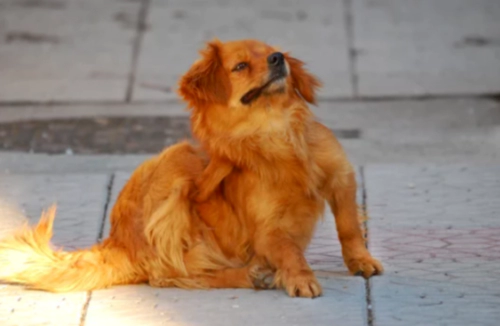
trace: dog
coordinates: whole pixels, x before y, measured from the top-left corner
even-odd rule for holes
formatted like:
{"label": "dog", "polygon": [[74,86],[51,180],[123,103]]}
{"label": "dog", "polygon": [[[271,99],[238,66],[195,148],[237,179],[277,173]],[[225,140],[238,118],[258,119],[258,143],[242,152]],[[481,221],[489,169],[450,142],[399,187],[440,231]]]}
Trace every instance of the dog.
{"label": "dog", "polygon": [[201,56],[180,80],[179,94],[189,105],[192,134],[199,143],[182,142],[166,149],[137,168],[121,192],[111,212],[111,230],[108,238],[91,248],[69,252],[52,250],[50,245],[55,206],[44,212],[37,226],[24,228],[0,242],[0,281],[23,284],[30,288],[55,292],[94,290],[118,284],[148,283],[156,287],[209,288],[282,288],[291,296],[313,298],[321,295],[322,289],[305,258],[304,253],[327,201],[334,214],[344,261],[350,272],[368,277],[382,273],[383,267],[367,250],[360,223],[360,211],[356,203],[355,173],[340,145],[330,130],[315,120],[308,104],[315,104],[315,92],[321,84],[318,79],[307,71],[301,61],[258,40],[246,40],[223,42],[215,40],[208,43]]}

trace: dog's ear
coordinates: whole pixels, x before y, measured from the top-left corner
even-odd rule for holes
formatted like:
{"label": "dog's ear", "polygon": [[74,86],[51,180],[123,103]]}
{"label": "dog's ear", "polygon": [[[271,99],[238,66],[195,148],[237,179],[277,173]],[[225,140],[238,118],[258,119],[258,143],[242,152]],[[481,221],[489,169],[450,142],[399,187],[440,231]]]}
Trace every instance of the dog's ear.
{"label": "dog's ear", "polygon": [[220,56],[220,51],[221,41],[215,40],[208,43],[206,48],[200,52],[201,57],[181,79],[180,82],[179,94],[188,102],[191,107],[197,108],[205,105],[216,104],[227,104],[230,94],[231,86],[227,75],[223,68]]}
{"label": "dog's ear", "polygon": [[292,83],[294,87],[306,101],[312,104],[316,104],[316,90],[322,85],[318,78],[313,75],[304,68],[304,63],[301,61],[286,54],[286,60],[289,66],[292,80]]}

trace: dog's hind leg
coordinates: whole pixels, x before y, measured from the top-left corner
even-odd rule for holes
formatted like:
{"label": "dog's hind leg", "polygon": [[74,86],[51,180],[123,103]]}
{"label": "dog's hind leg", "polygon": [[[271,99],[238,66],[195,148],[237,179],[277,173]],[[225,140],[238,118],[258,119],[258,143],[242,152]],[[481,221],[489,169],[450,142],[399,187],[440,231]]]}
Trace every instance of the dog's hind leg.
{"label": "dog's hind leg", "polygon": [[209,275],[197,277],[201,282],[205,282],[211,288],[251,288],[266,289],[274,287],[274,272],[269,269],[264,269],[257,265],[239,268],[230,268],[222,270],[219,270]]}
{"label": "dog's hind leg", "polygon": [[154,287],[170,287],[193,288],[241,288],[264,289],[274,288],[274,272],[270,269],[262,267],[258,265],[250,265],[239,268],[229,268],[212,271],[202,275],[195,275],[191,277],[183,278],[157,278],[149,280],[149,284]]}

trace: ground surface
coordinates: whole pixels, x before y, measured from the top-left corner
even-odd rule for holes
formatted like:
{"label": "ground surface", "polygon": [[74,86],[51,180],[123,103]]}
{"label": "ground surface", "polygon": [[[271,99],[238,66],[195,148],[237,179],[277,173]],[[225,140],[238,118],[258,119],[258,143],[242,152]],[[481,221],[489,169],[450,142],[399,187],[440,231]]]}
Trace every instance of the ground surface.
{"label": "ground surface", "polygon": [[328,210],[306,255],[324,288],[324,296],[314,300],[289,299],[283,292],[234,290],[196,291],[151,288],[147,286],[123,286],[89,293],[53,294],[25,290],[17,286],[0,284],[0,325],[378,325],[497,325],[500,318],[500,39],[500,3],[496,0],[324,0],[302,1],[154,0],[110,1],[88,0],[0,0],[0,237],[7,235],[27,219],[35,223],[42,209],[57,201],[59,208],[53,243],[69,249],[91,245],[109,233],[108,212],[131,171],[142,161],[162,147],[189,136],[187,113],[175,94],[177,79],[191,64],[203,42],[216,36],[223,39],[254,37],[280,46],[308,63],[310,70],[321,77],[325,85],[317,107],[312,108],[319,119],[336,133],[358,170],[360,204],[365,204],[369,215],[368,234],[370,251],[384,263],[387,273],[368,281],[348,275],[342,261],[332,216]]}

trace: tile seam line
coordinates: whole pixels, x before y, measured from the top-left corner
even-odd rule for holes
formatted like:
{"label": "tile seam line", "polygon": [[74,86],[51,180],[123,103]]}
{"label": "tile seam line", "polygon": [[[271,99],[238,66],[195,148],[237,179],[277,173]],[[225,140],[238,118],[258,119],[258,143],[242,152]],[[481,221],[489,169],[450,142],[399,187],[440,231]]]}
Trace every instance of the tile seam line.
{"label": "tile seam line", "polygon": [[[102,239],[103,234],[105,225],[107,218],[107,214],[109,209],[109,205],[111,200],[112,189],[114,184],[115,177],[115,173],[111,173],[108,180],[106,190],[106,197],[104,205],[103,210],[101,221],[96,239],[99,244]],[[92,291],[86,291],[86,299],[82,308],[81,316],[80,317],[79,326],[83,326],[85,325],[88,309],[92,296]]]}
{"label": "tile seam line", "polygon": [[[359,169],[361,182],[362,192],[362,210],[366,217],[364,222],[364,226],[365,230],[364,230],[366,241],[366,247],[369,248],[369,230],[368,221],[369,219],[367,205],[367,194],[365,172],[365,167],[363,164]],[[371,283],[370,279],[365,279],[365,296],[366,310],[367,326],[373,326],[375,325],[374,321],[375,319],[372,301],[371,288]]]}
{"label": "tile seam line", "polygon": [[354,27],[354,20],[352,6],[352,0],[343,0],[344,27],[345,31],[347,51],[348,63],[348,68],[349,72],[352,95],[353,98],[357,98],[359,94],[359,78],[357,70],[357,53],[355,48]]}
{"label": "tile seam line", "polygon": [[125,102],[130,103],[132,99],[136,77],[139,58],[141,50],[143,37],[146,30],[146,22],[151,0],[143,0],[141,2],[137,18],[137,22],[135,32],[132,48],[132,54],[130,68],[128,76],[127,86],[125,96]]}

